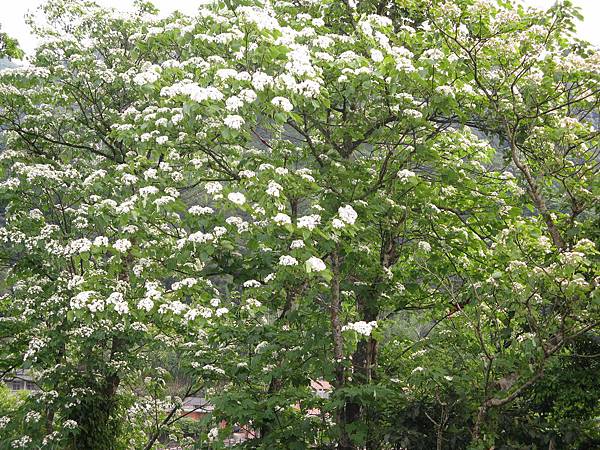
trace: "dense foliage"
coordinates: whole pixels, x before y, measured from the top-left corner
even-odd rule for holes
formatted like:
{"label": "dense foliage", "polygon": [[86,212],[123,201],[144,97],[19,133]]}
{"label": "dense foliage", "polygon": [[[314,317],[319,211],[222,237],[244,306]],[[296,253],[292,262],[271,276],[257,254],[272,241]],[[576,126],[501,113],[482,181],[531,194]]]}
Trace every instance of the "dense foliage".
{"label": "dense foliage", "polygon": [[[600,301],[598,261],[598,121],[600,53],[572,36],[576,10],[567,1],[544,12],[492,0],[371,0],[221,1],[201,8],[194,18],[177,13],[160,19],[151,3],[137,2],[137,12],[128,15],[77,0],[50,0],[43,8],[45,19],[31,25],[43,41],[29,65],[0,71],[0,122],[7,147],[0,155],[0,204],[6,217],[0,229],[0,258],[6,270],[0,300],[0,372],[6,377],[25,368],[41,387],[0,417],[0,448],[89,449],[157,448],[167,438],[195,448],[221,448],[235,423],[251,429],[256,436],[239,447],[268,449],[587,448],[598,445],[598,326]],[[182,418],[182,398],[204,394],[215,408],[199,423]],[[310,380],[330,381],[331,395],[315,395]]]}
{"label": "dense foliage", "polygon": [[17,40],[11,37],[7,34],[3,32],[0,32],[0,58],[16,58],[18,59],[24,57],[24,52],[20,48]]}

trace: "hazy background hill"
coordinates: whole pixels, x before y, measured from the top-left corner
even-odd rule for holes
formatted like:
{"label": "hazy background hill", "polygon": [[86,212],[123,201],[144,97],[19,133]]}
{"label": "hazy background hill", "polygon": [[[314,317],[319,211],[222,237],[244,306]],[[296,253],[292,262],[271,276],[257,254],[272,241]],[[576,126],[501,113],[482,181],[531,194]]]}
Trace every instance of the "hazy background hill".
{"label": "hazy background hill", "polygon": [[11,67],[15,67],[16,65],[15,63],[5,58],[0,58],[0,70],[6,68]]}

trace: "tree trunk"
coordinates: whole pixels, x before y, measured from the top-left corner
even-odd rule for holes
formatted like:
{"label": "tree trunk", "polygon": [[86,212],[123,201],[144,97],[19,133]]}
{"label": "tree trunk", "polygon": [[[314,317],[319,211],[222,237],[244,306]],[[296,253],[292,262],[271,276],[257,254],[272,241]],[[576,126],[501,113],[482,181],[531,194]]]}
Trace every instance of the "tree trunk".
{"label": "tree trunk", "polygon": [[[353,376],[353,384],[360,386],[368,385],[372,382],[374,369],[377,365],[378,343],[374,338],[370,336],[366,339],[362,339],[358,342],[356,350],[352,356]],[[380,275],[373,280],[371,286],[364,292],[357,295],[357,307],[360,319],[366,322],[376,321],[380,312],[379,298],[381,286],[385,279]],[[377,450],[377,443],[370,440],[369,411],[354,399],[349,399],[346,403],[346,424],[355,423],[363,420],[367,433],[365,446],[366,450]],[[396,261],[398,256],[396,250],[395,233],[383,233],[382,238],[380,256],[381,268],[389,268]]]}
{"label": "tree trunk", "polygon": [[[353,376],[352,384],[362,386],[371,383],[373,375],[373,369],[376,364],[377,358],[377,341],[371,337],[367,339],[362,339],[358,342],[356,351],[352,355]],[[355,422],[364,421],[368,431],[368,422],[367,411],[359,402],[354,399],[349,399],[346,403],[346,423],[350,424]],[[378,306],[374,296],[367,299],[363,297],[358,297],[358,307],[361,320],[368,322],[376,320],[378,313]],[[374,450],[373,444],[367,437],[366,450]]]}
{"label": "tree trunk", "polygon": [[[343,346],[343,338],[341,330],[340,314],[341,308],[340,291],[341,265],[339,253],[339,249],[336,249],[331,257],[332,273],[330,316],[332,331],[334,357],[336,362],[335,367],[335,385],[336,389],[341,389],[345,384],[345,376]],[[346,430],[346,407],[340,406],[336,413],[336,419],[340,432],[338,447],[339,450],[353,450],[351,442]]]}
{"label": "tree trunk", "polygon": [[[111,450],[115,448],[120,432],[121,423],[113,416],[118,404],[118,400],[116,394],[121,381],[119,376],[115,371],[105,375],[103,380],[93,388],[93,394],[81,398],[81,403],[73,410],[73,414],[68,418],[77,421],[79,432],[74,437],[72,449],[101,450]],[[114,359],[116,354],[122,350],[125,344],[121,338],[114,337],[112,341],[110,361]],[[94,384],[94,380],[87,380],[90,382],[84,384],[88,390]],[[90,371],[85,367],[86,372]]]}
{"label": "tree trunk", "polygon": [[[263,439],[267,437],[271,433],[274,428],[274,420],[269,420],[262,423],[259,430],[260,432],[260,438]],[[267,396],[269,397],[275,393],[281,390],[283,386],[283,381],[279,378],[273,377],[269,385],[268,392]]]}

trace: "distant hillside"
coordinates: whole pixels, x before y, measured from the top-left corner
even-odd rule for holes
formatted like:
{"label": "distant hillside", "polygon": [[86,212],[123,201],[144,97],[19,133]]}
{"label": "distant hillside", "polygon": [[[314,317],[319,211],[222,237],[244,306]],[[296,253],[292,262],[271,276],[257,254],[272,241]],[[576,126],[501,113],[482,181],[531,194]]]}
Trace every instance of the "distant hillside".
{"label": "distant hillside", "polygon": [[16,66],[16,64],[9,60],[5,58],[0,58],[0,70],[5,68],[14,67]]}

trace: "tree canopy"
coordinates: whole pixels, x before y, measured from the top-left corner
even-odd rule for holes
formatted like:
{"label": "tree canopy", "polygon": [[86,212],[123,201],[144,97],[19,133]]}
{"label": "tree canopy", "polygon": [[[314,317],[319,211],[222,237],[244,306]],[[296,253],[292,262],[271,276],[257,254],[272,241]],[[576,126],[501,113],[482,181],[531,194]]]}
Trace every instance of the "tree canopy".
{"label": "tree canopy", "polygon": [[0,58],[4,58],[6,57],[11,58],[15,58],[19,59],[24,56],[24,52],[20,48],[16,39],[12,38],[7,34],[3,32],[0,32]]}
{"label": "tree canopy", "polygon": [[[43,7],[44,19],[31,24],[42,41],[29,65],[0,71],[0,123],[6,147],[0,154],[1,261],[4,271],[0,295],[0,372],[6,378],[25,368],[41,388],[6,410],[0,421],[0,448],[89,449],[155,449],[167,438],[193,448],[222,448],[235,423],[255,434],[238,448],[324,449],[579,448],[600,443],[597,370],[600,293],[597,244],[599,235],[598,130],[600,52],[574,37],[575,8],[567,0],[545,11],[527,9],[508,0],[371,0],[219,1],[200,7],[195,17],[176,13],[162,19],[150,3],[140,1],[132,14],[104,8],[88,1],[50,0]],[[191,438],[184,426],[183,398],[203,394],[213,406]],[[310,381],[330,382],[330,395],[316,396]]]}

